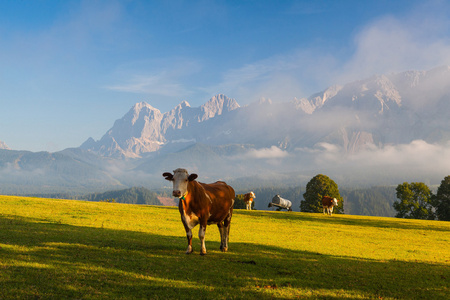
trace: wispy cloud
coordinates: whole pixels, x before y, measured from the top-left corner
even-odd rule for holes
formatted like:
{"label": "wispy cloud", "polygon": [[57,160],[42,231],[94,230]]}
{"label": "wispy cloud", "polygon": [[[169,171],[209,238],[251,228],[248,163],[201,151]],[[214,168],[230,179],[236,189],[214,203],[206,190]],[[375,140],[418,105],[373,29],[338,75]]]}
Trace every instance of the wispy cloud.
{"label": "wispy cloud", "polygon": [[175,97],[184,96],[190,94],[190,91],[186,88],[179,82],[177,82],[169,76],[165,71],[161,73],[152,75],[134,75],[133,78],[124,83],[120,83],[117,85],[112,86],[108,86],[105,88],[112,90],[124,92],[136,93],[143,94],[149,94],[166,96]]}
{"label": "wispy cloud", "polygon": [[196,87],[189,85],[185,79],[199,72],[202,68],[201,63],[192,59],[178,57],[176,58],[169,58],[154,60],[136,61],[119,66],[115,72],[115,80],[119,83],[104,87],[111,90],[126,92],[152,95],[156,95],[181,98],[192,94]]}

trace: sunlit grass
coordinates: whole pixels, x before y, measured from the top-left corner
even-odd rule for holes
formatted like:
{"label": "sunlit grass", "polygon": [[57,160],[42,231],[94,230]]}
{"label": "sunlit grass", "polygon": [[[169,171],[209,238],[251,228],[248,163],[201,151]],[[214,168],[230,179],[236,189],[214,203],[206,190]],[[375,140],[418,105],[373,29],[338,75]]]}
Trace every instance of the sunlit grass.
{"label": "sunlit grass", "polygon": [[206,234],[208,256],[200,257],[197,229],[194,229],[194,254],[185,256],[186,238],[177,208],[18,197],[0,196],[0,298],[103,298],[200,299],[329,298],[370,299],[381,297],[387,299],[443,299],[450,294],[450,222],[444,222],[337,215],[330,217],[316,214],[235,210],[232,222],[229,253],[219,252],[219,235],[216,225],[208,226]]}

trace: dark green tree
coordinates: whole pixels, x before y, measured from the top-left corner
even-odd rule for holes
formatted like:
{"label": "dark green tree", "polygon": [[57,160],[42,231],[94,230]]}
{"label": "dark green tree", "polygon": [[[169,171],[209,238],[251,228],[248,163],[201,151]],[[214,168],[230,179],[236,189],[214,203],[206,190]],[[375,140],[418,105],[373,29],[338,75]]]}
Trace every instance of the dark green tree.
{"label": "dark green tree", "polygon": [[340,194],[337,184],[331,179],[327,175],[318,174],[309,181],[306,187],[306,191],[303,195],[304,200],[301,201],[300,206],[300,210],[303,212],[323,212],[322,203],[322,197],[327,196],[332,197],[338,199],[338,206],[334,207],[334,213],[344,213],[344,203],[343,199]]}
{"label": "dark green tree", "polygon": [[434,205],[436,209],[436,213],[438,220],[446,221],[450,221],[450,176],[447,176],[441,181],[441,185],[440,185],[434,198]]}
{"label": "dark green tree", "polygon": [[393,206],[397,213],[396,218],[424,219],[432,220],[436,217],[433,212],[432,199],[432,193],[428,186],[421,182],[417,183],[416,182],[410,183],[404,182],[403,184],[399,184],[396,189],[396,194],[399,201],[394,201]]}

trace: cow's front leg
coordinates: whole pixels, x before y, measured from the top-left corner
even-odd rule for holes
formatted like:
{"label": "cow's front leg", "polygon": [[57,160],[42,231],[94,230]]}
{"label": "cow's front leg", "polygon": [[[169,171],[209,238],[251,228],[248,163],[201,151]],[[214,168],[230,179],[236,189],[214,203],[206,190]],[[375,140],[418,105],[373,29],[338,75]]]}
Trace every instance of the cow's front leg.
{"label": "cow's front leg", "polygon": [[323,208],[323,213],[325,216],[326,213],[326,209],[328,214],[328,207],[327,209],[324,205]]}
{"label": "cow's front leg", "polygon": [[189,254],[193,252],[192,241],[192,239],[193,235],[190,227],[187,223],[184,214],[181,215],[182,222],[184,226],[186,233],[187,240],[188,242],[188,246],[186,252],[186,254]]}
{"label": "cow's front leg", "polygon": [[191,254],[193,252],[192,241],[192,237],[193,237],[191,229],[187,228],[186,231],[186,235],[188,242],[188,246],[186,252],[186,254]]}
{"label": "cow's front leg", "polygon": [[205,237],[206,227],[206,225],[200,225],[199,234],[199,238],[201,242],[201,249],[200,254],[202,255],[206,255]]}

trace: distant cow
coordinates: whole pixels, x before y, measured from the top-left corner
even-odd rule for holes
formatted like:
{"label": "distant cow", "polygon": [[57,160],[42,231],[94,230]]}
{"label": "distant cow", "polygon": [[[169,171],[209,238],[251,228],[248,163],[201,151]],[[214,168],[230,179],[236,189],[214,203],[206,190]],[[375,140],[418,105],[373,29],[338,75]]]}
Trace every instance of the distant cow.
{"label": "distant cow", "polygon": [[179,198],[179,208],[182,222],[185,228],[188,242],[187,254],[193,253],[192,242],[192,229],[198,224],[200,224],[199,234],[199,238],[201,242],[201,255],[206,255],[205,238],[206,225],[217,224],[221,237],[221,242],[220,249],[225,253],[228,249],[229,233],[235,195],[234,189],[225,183],[220,181],[209,184],[205,184],[194,180],[199,176],[196,174],[189,174],[187,170],[179,168],[173,171],[173,174],[167,172],[162,174],[166,180],[173,181],[173,196]]}
{"label": "distant cow", "polygon": [[253,191],[250,192],[244,195],[244,201],[246,205],[246,209],[249,210],[251,210],[252,203],[254,198],[256,198],[256,197]]}
{"label": "distant cow", "polygon": [[323,210],[323,214],[325,214],[325,210],[327,210],[327,214],[329,215],[332,215],[333,209],[333,207],[338,205],[338,200],[335,198],[334,198],[327,196],[323,196],[322,201]]}

